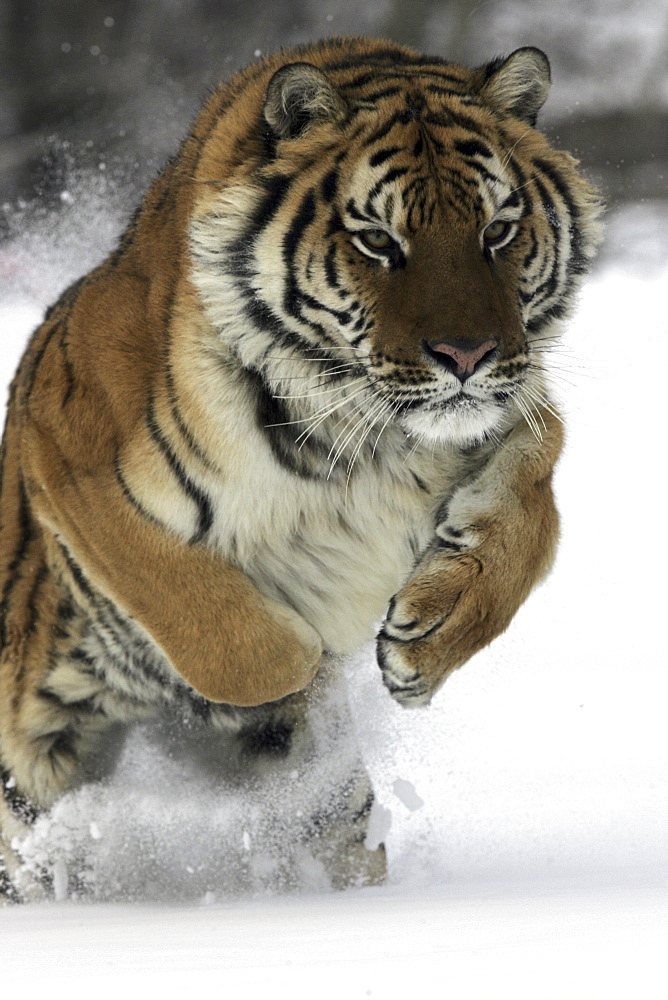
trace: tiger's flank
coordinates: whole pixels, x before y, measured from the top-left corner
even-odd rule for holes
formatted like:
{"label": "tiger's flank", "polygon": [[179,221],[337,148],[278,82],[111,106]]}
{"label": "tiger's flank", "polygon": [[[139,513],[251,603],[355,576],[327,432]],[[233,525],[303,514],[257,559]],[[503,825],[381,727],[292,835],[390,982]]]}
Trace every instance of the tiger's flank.
{"label": "tiger's flank", "polygon": [[[0,731],[0,892],[9,900],[48,894],[48,878],[28,877],[20,855],[20,841],[40,813],[88,777],[87,763],[110,725],[174,712],[227,735],[243,769],[266,759],[290,772],[307,773],[316,744],[312,714],[325,704],[338,656],[354,649],[376,629],[380,675],[392,697],[406,707],[426,705],[449,674],[501,633],[553,560],[559,527],[550,482],[562,443],[561,421],[550,393],[551,353],[600,240],[600,200],[569,154],[553,149],[534,125],[550,88],[550,63],[540,50],[526,47],[474,70],[380,40],[342,38],[282,52],[252,64],[211,95],[177,153],[156,179],[110,258],[62,294],[31,339],[12,384],[2,451]],[[349,723],[333,715],[327,752],[340,761],[338,777],[304,823],[303,838],[324,861],[336,886],[383,880],[384,848],[364,841],[373,795],[358,754],[340,745]]]}

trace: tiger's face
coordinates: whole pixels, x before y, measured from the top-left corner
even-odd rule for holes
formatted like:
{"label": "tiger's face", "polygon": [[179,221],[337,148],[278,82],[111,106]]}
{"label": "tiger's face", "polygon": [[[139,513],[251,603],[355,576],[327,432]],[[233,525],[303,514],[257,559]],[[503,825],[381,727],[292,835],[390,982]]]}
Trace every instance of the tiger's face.
{"label": "tiger's face", "polygon": [[367,407],[368,421],[397,421],[410,435],[467,446],[493,434],[513,407],[527,412],[543,398],[544,357],[554,323],[566,312],[577,281],[596,245],[594,196],[567,154],[556,153],[530,124],[547,91],[546,60],[537,50],[519,50],[521,66],[513,65],[513,56],[487,77],[444,64],[413,70],[377,67],[362,83],[338,85],[322,70],[297,62],[278,71],[269,85],[263,113],[271,130],[270,155],[255,175],[260,184],[228,242],[228,278],[232,275],[255,336],[232,336],[245,363],[261,372],[278,396],[295,376],[282,362],[294,353],[327,366],[328,383],[349,385],[349,396]]}
{"label": "tiger's face", "polygon": [[[310,222],[299,231],[293,226],[293,297],[301,318],[321,326],[337,345],[348,344],[381,400],[386,400],[403,426],[413,433],[468,444],[494,428],[530,373],[526,323],[518,293],[526,281],[523,265],[529,246],[519,227],[529,228],[525,198],[517,190],[519,180],[503,167],[503,150],[485,145],[458,127],[439,137],[422,121],[397,122],[382,138],[368,145],[367,133],[373,134],[388,116],[368,111],[368,123],[356,154],[346,153],[318,192],[304,176],[299,183],[303,219],[309,218],[312,199],[317,207]],[[263,238],[267,251],[279,237],[269,228]],[[545,227],[544,247],[552,243],[549,227],[540,218],[533,223]]]}

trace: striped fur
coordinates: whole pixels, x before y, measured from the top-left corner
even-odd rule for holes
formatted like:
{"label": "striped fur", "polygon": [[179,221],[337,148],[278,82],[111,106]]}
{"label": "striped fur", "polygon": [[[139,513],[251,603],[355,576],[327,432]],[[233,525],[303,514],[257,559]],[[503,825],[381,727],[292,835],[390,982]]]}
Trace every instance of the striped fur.
{"label": "striped fur", "polygon": [[[209,99],[177,154],[154,183],[111,257],[61,296],[31,340],[12,386],[2,453],[0,756],[5,787],[4,860],[15,871],[8,833],[81,779],[82,764],[103,728],[172,707],[237,734],[307,726],[304,690],[326,655],[352,650],[384,616],[377,654],[387,688],[402,705],[423,705],[451,671],[502,631],[552,559],[558,528],[549,480],[561,446],[560,422],[548,398],[549,351],[600,239],[599,200],[568,154],[554,150],[533,126],[549,87],[549,66],[542,52],[526,48],[476,71],[369,39],[332,39],[257,61]],[[356,778],[355,831],[369,787]]]}

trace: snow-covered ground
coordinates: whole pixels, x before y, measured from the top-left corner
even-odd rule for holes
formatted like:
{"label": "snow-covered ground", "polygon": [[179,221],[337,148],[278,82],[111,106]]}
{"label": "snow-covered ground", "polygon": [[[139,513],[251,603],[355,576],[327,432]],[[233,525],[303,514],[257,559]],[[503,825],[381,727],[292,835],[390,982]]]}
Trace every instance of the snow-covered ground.
{"label": "snow-covered ground", "polygon": [[[110,782],[72,794],[38,825],[27,849],[59,870],[75,861],[95,866],[101,902],[43,904],[0,910],[0,986],[20,987],[23,998],[58,981],[105,996],[120,987],[217,987],[251,999],[269,990],[301,996],[395,997],[409,990],[421,996],[548,998],[666,997],[668,993],[664,943],[668,934],[668,777],[665,716],[668,697],[665,644],[665,385],[668,362],[668,209],[659,204],[625,207],[610,218],[610,241],[555,363],[555,382],[567,416],[569,441],[557,478],[564,537],[554,572],[520,612],[508,632],[451,678],[428,709],[408,713],[393,703],[380,682],[370,646],[344,668],[360,744],[377,792],[376,821],[385,834],[391,870],[388,887],[331,894],[306,872],[297,892],[277,895],[268,876],[277,847],[271,820],[296,804],[299,795],[251,802],[237,789],[216,786],[192,757],[174,755],[153,725],[130,733]],[[8,383],[28,332],[58,288],[106,250],[114,225],[94,197],[73,191],[63,200],[63,213],[2,250],[0,380]],[[90,223],[85,238],[73,235],[78,198]]]}

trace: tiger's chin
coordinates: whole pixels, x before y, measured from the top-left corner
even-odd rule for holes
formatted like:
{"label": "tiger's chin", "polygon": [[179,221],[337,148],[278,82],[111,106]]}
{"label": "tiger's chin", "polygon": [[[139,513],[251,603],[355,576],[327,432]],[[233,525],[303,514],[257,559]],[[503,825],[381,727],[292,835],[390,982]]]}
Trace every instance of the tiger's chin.
{"label": "tiger's chin", "polygon": [[402,428],[411,436],[430,442],[453,444],[460,447],[470,447],[482,444],[501,429],[508,411],[506,404],[492,400],[481,400],[468,397],[458,397],[456,401],[448,401],[411,410],[403,415],[400,421]]}

